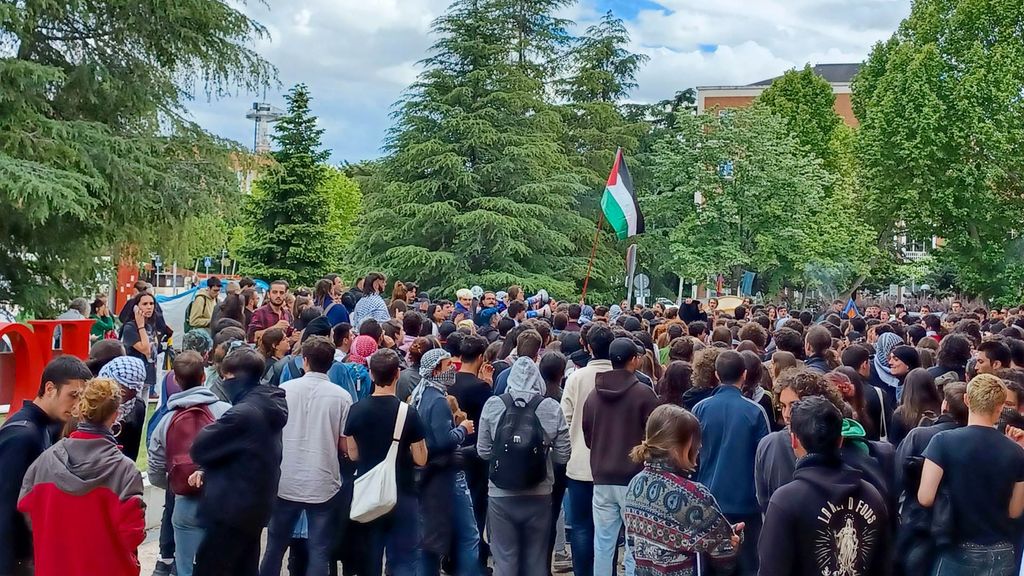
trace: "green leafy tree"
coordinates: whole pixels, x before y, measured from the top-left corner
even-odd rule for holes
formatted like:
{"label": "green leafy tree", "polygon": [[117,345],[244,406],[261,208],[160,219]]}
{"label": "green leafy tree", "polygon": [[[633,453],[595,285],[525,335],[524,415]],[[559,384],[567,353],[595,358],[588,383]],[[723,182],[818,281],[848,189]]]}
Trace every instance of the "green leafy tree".
{"label": "green leafy tree", "polygon": [[1024,105],[1020,88],[1024,83],[1024,44],[1020,40],[1020,4],[1009,0],[919,0],[890,41],[877,44],[854,83],[854,108],[862,122],[858,146],[863,168],[865,215],[885,243],[900,229],[917,238],[940,237],[945,241],[937,257],[957,272],[957,284],[970,295],[1000,298],[1017,297],[1024,274],[1017,237],[1022,224],[1024,159],[1019,152],[1024,135]]}
{"label": "green leafy tree", "polygon": [[801,287],[815,283],[812,265],[835,266],[828,259],[840,249],[826,246],[831,237],[818,235],[829,224],[815,221],[819,214],[812,208],[822,203],[833,178],[813,155],[808,154],[788,129],[784,121],[761,105],[720,115],[678,114],[674,128],[654,144],[648,165],[656,189],[641,200],[650,227],[663,230],[668,242],[659,243],[657,235],[644,242],[656,242],[662,270],[700,281],[720,273],[737,280],[744,269],[757,271],[768,290],[777,290],[788,282]]}
{"label": "green leafy tree", "polygon": [[[578,41],[570,59],[571,75],[558,83],[559,93],[568,102],[560,107],[566,128],[565,137],[567,151],[571,154],[573,164],[580,168],[591,193],[581,197],[580,210],[585,217],[595,222],[601,217],[599,202],[617,149],[621,147],[627,155],[631,168],[634,163],[631,154],[638,151],[641,139],[650,126],[642,120],[626,118],[620,103],[636,85],[635,76],[648,57],[629,52],[626,47],[631,39],[622,22],[609,11],[598,23],[588,28]],[[613,282],[619,279],[625,243],[616,242],[612,233],[606,233],[600,241],[588,292],[597,301],[617,300],[621,292]],[[588,254],[594,237],[592,233],[576,240],[577,250]]]}
{"label": "green leafy tree", "polygon": [[219,0],[195,0],[168,10],[164,2],[143,0],[83,3],[5,2],[0,8],[0,33],[7,57],[0,58],[0,212],[0,300],[44,315],[92,286],[105,267],[104,257],[137,253],[160,244],[168,235],[215,209],[219,202],[237,201],[239,190],[231,165],[233,146],[209,135],[185,119],[184,103],[200,94],[217,96],[242,89],[259,89],[273,79],[276,70],[247,46],[266,30],[235,7]]}
{"label": "green leafy tree", "polygon": [[822,202],[809,207],[809,232],[812,238],[829,237],[829,242],[813,243],[804,276],[806,281],[799,285],[816,287],[831,295],[852,291],[859,275],[866,274],[877,255],[874,231],[862,220],[856,197],[860,185],[856,174],[855,134],[834,110],[835,96],[829,82],[814,72],[809,64],[801,70],[790,70],[777,79],[758,98],[759,103],[781,118],[806,152],[821,160],[832,176]]}
{"label": "green leafy tree", "polygon": [[351,221],[351,216],[338,215],[337,208],[351,195],[344,175],[323,165],[330,153],[322,148],[321,139],[323,133],[310,109],[311,98],[307,86],[300,84],[289,90],[287,112],[275,125],[273,139],[279,148],[271,154],[277,164],[258,180],[246,205],[247,227],[239,251],[242,269],[250,274],[268,279],[282,278],[291,282],[309,285],[336,268],[342,245],[345,221]]}
{"label": "green leafy tree", "polygon": [[808,63],[802,70],[789,70],[776,80],[758,97],[758,101],[764,104],[774,113],[784,119],[790,131],[794,133],[801,145],[821,159],[831,168],[834,164],[832,141],[836,130],[842,125],[842,119],[834,110],[835,96],[828,81],[816,74]]}
{"label": "green leafy tree", "polygon": [[550,11],[566,2],[535,2],[523,0],[460,0],[435,22],[434,31],[439,37],[420,77],[398,107],[395,124],[386,143],[387,156],[373,172],[364,187],[365,214],[353,258],[364,269],[379,268],[400,279],[417,279],[421,285],[447,292],[465,285],[506,286],[516,282],[530,289],[544,287],[556,294],[570,294],[576,290],[571,279],[584,277],[587,256],[577,249],[577,240],[593,233],[594,224],[578,214],[578,196],[588,193],[563,146],[565,126],[557,109],[545,100],[544,70],[550,63],[547,56],[557,53],[563,37],[558,20],[550,17]]}

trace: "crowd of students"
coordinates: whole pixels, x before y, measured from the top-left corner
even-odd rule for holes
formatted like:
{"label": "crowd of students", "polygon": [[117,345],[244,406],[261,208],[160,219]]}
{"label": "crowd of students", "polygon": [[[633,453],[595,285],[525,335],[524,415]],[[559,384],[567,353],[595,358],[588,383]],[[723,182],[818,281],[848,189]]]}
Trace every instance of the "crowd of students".
{"label": "crowd of students", "polygon": [[[89,363],[59,356],[44,371],[38,394],[0,428],[0,575],[139,575],[137,548],[144,538],[142,478],[133,465],[132,441],[147,446],[149,482],[166,490],[156,574],[279,576],[285,560],[292,575],[538,576],[566,572],[587,576],[636,575],[1009,575],[1020,570],[1024,529],[1024,314],[1019,310],[966,310],[956,301],[947,312],[867,307],[863,316],[843,317],[841,301],[823,316],[746,302],[728,313],[689,299],[678,307],[569,304],[513,286],[502,292],[459,290],[454,302],[431,298],[412,283],[398,282],[387,299],[385,276],[373,272],[349,291],[336,276],[318,282],[311,297],[274,281],[260,307],[235,284],[221,297],[219,280],[189,309],[190,330],[180,337],[172,369],[159,384],[160,402],[147,431],[131,426],[147,387],[156,385],[153,364],[160,316],[151,295],[137,294],[120,342],[98,339]],[[371,481],[386,506],[363,518],[368,491],[353,488]]]}

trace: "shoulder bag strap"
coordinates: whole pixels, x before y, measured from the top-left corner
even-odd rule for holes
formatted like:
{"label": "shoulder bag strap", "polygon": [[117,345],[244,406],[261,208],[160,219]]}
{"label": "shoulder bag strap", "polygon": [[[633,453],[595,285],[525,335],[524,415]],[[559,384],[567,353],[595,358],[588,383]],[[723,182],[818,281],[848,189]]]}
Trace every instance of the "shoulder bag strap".
{"label": "shoulder bag strap", "polygon": [[880,403],[880,441],[887,441],[887,432],[885,420],[885,399],[884,394],[880,388],[874,387]]}
{"label": "shoulder bag strap", "polygon": [[393,441],[396,443],[400,441],[403,432],[408,410],[408,406],[405,402],[400,402],[393,436]]}

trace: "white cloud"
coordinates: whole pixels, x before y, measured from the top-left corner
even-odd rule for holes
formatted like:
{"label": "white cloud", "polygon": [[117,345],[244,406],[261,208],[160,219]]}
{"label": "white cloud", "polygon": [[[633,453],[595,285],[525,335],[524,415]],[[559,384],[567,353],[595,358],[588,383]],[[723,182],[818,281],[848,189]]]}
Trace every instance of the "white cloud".
{"label": "white cloud", "polygon": [[[326,131],[324,144],[333,150],[333,160],[357,160],[376,156],[390,122],[391,106],[421,70],[416,63],[428,55],[431,22],[445,10],[448,0],[270,0],[270,8],[257,2],[240,7],[268,28],[272,39],[257,42],[254,47],[279,68],[282,86],[263,95],[245,95],[215,103],[196,102],[192,108],[195,120],[215,133],[246,143],[251,142],[252,126],[243,116],[253,100],[264,99],[283,108],[283,95],[294,83],[307,82],[314,97],[313,108]],[[715,0],[582,0],[560,14],[577,22],[578,33],[609,9],[628,17],[627,26],[632,36],[632,49],[651,58],[638,77],[639,86],[630,100],[653,101],[668,97],[678,90],[699,85],[749,84],[805,63],[862,61],[873,43],[889,36],[909,10],[910,0]]]}

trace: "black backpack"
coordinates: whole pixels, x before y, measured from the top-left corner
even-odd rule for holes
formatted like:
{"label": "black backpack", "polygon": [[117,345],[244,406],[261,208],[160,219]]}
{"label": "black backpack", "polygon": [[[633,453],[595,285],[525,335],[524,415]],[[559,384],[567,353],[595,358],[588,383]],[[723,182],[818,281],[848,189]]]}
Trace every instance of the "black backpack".
{"label": "black backpack", "polygon": [[506,409],[498,424],[494,441],[493,456],[490,462],[489,476],[494,485],[505,490],[525,490],[535,487],[547,478],[547,461],[549,448],[542,425],[536,413],[537,408],[544,399],[541,395],[534,396],[529,403],[514,399],[508,394],[502,394],[501,397]]}

